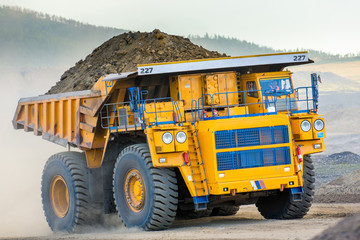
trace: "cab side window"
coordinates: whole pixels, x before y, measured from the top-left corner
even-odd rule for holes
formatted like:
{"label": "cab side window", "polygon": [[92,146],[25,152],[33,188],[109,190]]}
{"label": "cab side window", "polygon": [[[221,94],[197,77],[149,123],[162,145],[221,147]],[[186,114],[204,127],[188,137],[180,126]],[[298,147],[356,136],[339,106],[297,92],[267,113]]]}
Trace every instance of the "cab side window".
{"label": "cab side window", "polygon": [[258,90],[257,92],[256,82],[254,81],[250,81],[246,82],[246,88],[248,92],[247,92],[247,96],[251,97],[258,98]]}

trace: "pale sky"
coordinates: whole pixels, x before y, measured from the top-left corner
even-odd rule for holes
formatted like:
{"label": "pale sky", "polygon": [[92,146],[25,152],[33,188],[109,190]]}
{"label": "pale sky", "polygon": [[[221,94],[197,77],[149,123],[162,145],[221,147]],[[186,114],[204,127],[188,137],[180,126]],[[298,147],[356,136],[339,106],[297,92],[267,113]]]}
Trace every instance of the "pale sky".
{"label": "pale sky", "polygon": [[127,29],[135,31],[151,31],[156,28],[167,33],[186,36],[190,34],[197,35],[203,35],[207,33],[233,37],[278,49],[310,48],[332,53],[344,54],[349,53],[360,53],[360,0],[354,0],[217,0],[182,0],[178,1],[164,0],[104,0],[100,1],[88,0],[0,0],[0,5],[18,6],[91,24]]}

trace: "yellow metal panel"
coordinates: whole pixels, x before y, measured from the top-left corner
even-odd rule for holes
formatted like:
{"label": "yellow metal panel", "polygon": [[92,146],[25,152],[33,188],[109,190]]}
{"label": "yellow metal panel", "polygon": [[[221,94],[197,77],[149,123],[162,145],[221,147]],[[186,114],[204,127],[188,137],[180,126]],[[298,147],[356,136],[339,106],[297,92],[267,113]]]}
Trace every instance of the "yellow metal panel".
{"label": "yellow metal panel", "polygon": [[306,120],[310,121],[310,125],[311,123],[311,119],[292,119],[291,122],[294,138],[297,140],[312,140],[313,138],[313,132],[311,127],[308,132],[304,132],[301,128],[300,126],[302,121]]}
{"label": "yellow metal panel", "polygon": [[[229,93],[230,92],[237,92],[237,80],[235,72],[228,72],[226,73],[221,73],[207,74],[204,76],[205,82],[205,93],[211,95],[210,96],[206,96],[206,104],[211,106],[211,96],[213,97],[213,104],[216,105],[227,105],[227,104],[231,105],[238,104],[238,93]],[[220,92],[222,94],[216,94]],[[223,94],[227,93],[229,94]]]}
{"label": "yellow metal panel", "polygon": [[64,112],[66,108],[64,108],[64,100],[60,100],[59,103],[58,110],[59,114],[58,119],[58,133],[60,138],[64,138],[64,123],[65,119],[64,119],[66,115],[65,116]]}
{"label": "yellow metal panel", "polygon": [[[156,149],[156,145],[161,145],[162,141],[162,135],[165,131],[170,129],[162,129],[162,131],[158,131],[162,128],[157,128],[153,127],[155,128],[147,128],[145,131],[150,152],[152,158],[153,164],[156,167],[177,167],[185,164],[183,156],[183,152],[174,152],[162,153],[158,153]],[[159,158],[166,158],[166,162],[164,163],[159,163]],[[157,139],[155,141],[155,134]],[[158,142],[158,144],[155,143]],[[169,130],[172,131],[174,130]]]}
{"label": "yellow metal panel", "polygon": [[[172,131],[158,131],[153,133],[154,138],[155,148],[157,153],[172,152],[176,151],[175,150],[175,146],[174,139],[175,141],[174,132]],[[165,144],[162,139],[162,137],[165,132],[170,132],[173,136],[173,141],[169,144]]]}
{"label": "yellow metal panel", "polygon": [[314,128],[314,124],[315,120],[320,119],[324,122],[324,125],[325,123],[324,119],[323,117],[317,118],[315,117],[311,119],[311,122],[313,130],[313,139],[319,139],[319,137],[317,135],[318,133],[322,133],[323,137],[320,138],[325,138],[326,136],[325,127],[325,124],[323,129],[324,130],[318,131]]}
{"label": "yellow metal panel", "polygon": [[[154,167],[178,167],[184,165],[185,163],[184,164],[183,152],[171,152],[169,153],[159,153],[155,155],[153,159],[153,163]],[[165,162],[160,162],[160,159],[165,159]]]}
{"label": "yellow metal panel", "polygon": [[67,106],[66,104],[67,111],[67,115],[66,122],[65,127],[66,125],[67,138],[69,142],[72,142],[72,116],[73,118],[72,111],[72,100],[67,100]]}
{"label": "yellow metal panel", "polygon": [[223,94],[219,95],[220,99],[220,105],[228,105],[226,104],[232,105],[239,104],[238,97],[238,93],[229,93],[230,92],[236,92],[238,91],[237,86],[237,77],[236,72],[230,72],[228,73],[219,73],[218,76],[219,92],[223,93],[226,92],[228,93],[227,95]]}
{"label": "yellow metal panel", "polygon": [[202,95],[201,88],[202,90],[202,78],[201,74],[194,74],[192,75],[183,75],[179,76],[179,100],[181,100],[185,101],[184,105],[185,109],[190,109],[192,100],[196,100],[197,101]]}
{"label": "yellow metal panel", "polygon": [[92,149],[90,150],[86,150],[85,153],[88,167],[91,168],[97,168],[101,167],[101,163],[103,155],[103,150],[101,149]]}
{"label": "yellow metal panel", "polygon": [[[296,176],[288,176],[284,177],[264,178],[249,177],[248,180],[228,182],[219,183],[215,184],[209,184],[210,194],[218,195],[225,194],[230,194],[232,189],[236,189],[236,193],[258,191],[267,190],[280,189],[282,184],[287,188],[292,187],[296,187],[301,186],[298,184],[298,180]],[[262,187],[261,189],[256,188],[254,189],[250,181],[263,181],[263,185],[265,188]],[[294,185],[288,185],[291,181]]]}
{"label": "yellow metal panel", "polygon": [[[325,149],[324,139],[315,139],[315,140],[297,141],[296,140],[296,144],[300,146],[302,155],[312,154],[314,153],[323,152]],[[320,148],[316,149],[314,147],[315,144],[320,144]]]}
{"label": "yellow metal panel", "polygon": [[177,152],[181,152],[188,151],[189,147],[188,146],[188,136],[187,131],[182,131],[186,133],[184,134],[187,134],[187,137],[185,142],[183,143],[179,143],[176,139],[176,134],[181,131],[174,131],[174,135],[175,149]]}
{"label": "yellow metal panel", "polygon": [[170,77],[169,79],[170,95],[170,96],[173,100],[178,101],[179,99],[179,84],[178,79],[179,77],[177,76],[173,76],[175,77]]}
{"label": "yellow metal panel", "polygon": [[244,107],[234,107],[228,108],[230,109],[225,108],[225,113],[224,111],[225,116],[230,115],[228,116],[240,115],[244,115],[248,113],[249,113],[248,106]]}

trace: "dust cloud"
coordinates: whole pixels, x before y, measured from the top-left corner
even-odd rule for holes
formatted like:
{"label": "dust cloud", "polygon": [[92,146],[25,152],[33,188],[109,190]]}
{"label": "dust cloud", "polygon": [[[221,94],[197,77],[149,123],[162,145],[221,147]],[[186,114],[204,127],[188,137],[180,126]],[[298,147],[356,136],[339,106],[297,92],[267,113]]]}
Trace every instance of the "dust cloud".
{"label": "dust cloud", "polygon": [[35,137],[32,133],[26,133],[23,131],[15,131],[11,123],[19,98],[38,94],[46,91],[59,77],[66,67],[61,68],[49,68],[28,70],[26,69],[0,69],[2,80],[1,106],[0,129],[1,138],[0,139],[1,152],[0,167],[0,187],[1,191],[0,206],[0,237],[13,237],[46,235],[51,233],[43,214],[40,193],[40,186],[42,171],[44,165],[50,155],[60,151],[67,151],[62,147],[43,140],[39,137]]}
{"label": "dust cloud", "polygon": [[[0,171],[0,187],[1,191],[0,204],[0,238],[17,237],[23,237],[54,236],[45,219],[42,207],[41,198],[41,179],[43,168],[47,160],[52,154],[63,151],[68,149],[44,140],[39,136],[34,136],[32,132],[25,132],[22,130],[14,130],[11,122],[15,112],[18,100],[23,97],[27,97],[36,96],[45,92],[59,79],[61,75],[68,67],[64,67],[28,69],[0,69],[0,73],[3,85],[0,104],[2,114],[0,116],[0,144],[1,148]],[[99,233],[104,232],[117,234],[125,230],[118,216],[115,214],[105,216],[105,228],[102,226],[96,226],[86,230],[89,233]],[[141,231],[134,229],[129,232]]]}

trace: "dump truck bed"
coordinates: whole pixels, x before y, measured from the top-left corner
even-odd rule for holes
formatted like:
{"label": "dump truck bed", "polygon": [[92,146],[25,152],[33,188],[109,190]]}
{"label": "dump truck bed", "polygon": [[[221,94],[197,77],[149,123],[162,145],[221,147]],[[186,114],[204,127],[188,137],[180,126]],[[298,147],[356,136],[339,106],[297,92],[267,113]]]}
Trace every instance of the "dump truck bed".
{"label": "dump truck bed", "polygon": [[36,97],[24,98],[20,99],[18,105],[13,121],[13,125],[15,129],[23,129],[27,132],[33,131],[35,135],[40,136],[49,141],[65,146],[68,144],[79,147],[88,148],[92,148],[94,135],[97,119],[96,113],[88,106],[93,105],[88,103],[101,101],[101,95],[99,91],[86,90],[84,91],[71,92],[51,95],[44,95]]}

